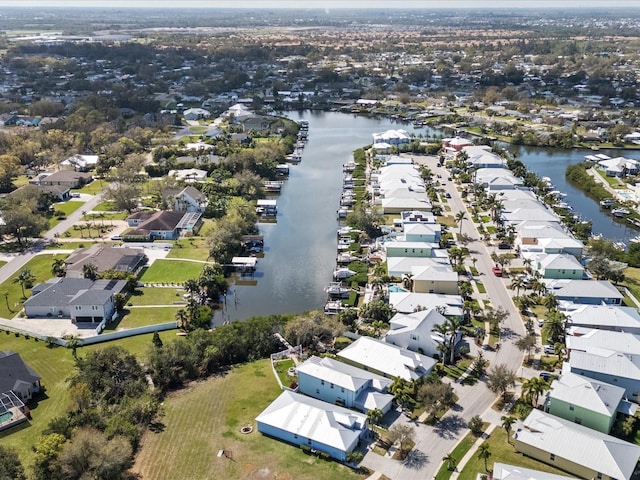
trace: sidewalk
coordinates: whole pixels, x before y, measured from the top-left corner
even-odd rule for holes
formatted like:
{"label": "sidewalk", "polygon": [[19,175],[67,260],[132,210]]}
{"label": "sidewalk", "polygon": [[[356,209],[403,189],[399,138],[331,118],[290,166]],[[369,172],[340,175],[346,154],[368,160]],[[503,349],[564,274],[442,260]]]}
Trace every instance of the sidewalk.
{"label": "sidewalk", "polygon": [[476,453],[478,451],[479,447],[490,435],[497,426],[494,424],[490,424],[487,429],[476,441],[462,458],[456,466],[455,470],[451,473],[451,480],[456,480],[466,464]]}

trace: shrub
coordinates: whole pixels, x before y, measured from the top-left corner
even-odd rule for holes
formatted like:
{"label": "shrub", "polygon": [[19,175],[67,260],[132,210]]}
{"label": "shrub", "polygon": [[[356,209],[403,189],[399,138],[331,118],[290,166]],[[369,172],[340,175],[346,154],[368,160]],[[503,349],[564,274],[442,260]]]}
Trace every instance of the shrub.
{"label": "shrub", "polygon": [[474,435],[479,436],[482,434],[483,430],[483,422],[480,416],[476,415],[469,420],[468,425],[469,428]]}

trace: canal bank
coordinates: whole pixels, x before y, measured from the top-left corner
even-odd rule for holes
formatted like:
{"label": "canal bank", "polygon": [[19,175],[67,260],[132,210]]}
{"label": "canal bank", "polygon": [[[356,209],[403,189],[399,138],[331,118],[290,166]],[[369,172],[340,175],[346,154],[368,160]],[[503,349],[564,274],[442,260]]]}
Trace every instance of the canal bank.
{"label": "canal bank", "polygon": [[[331,279],[336,262],[338,220],[336,216],[342,189],[342,165],[352,159],[353,150],[372,143],[372,134],[390,129],[405,129],[410,133],[433,137],[442,133],[427,127],[417,127],[383,118],[372,118],[334,112],[287,112],[288,117],[296,121],[305,120],[309,122],[309,137],[302,154],[301,163],[290,165],[290,175],[277,198],[278,212],[275,223],[260,223],[260,233],[264,235],[265,251],[264,258],[259,258],[254,276],[237,277],[231,288],[223,310],[215,313],[214,324],[218,325],[224,321],[241,320],[256,315],[296,313],[323,308],[326,298],[324,288]],[[597,203],[567,181],[565,177],[566,166],[583,161],[589,150],[561,150],[536,147],[519,147],[505,146],[532,171],[540,177],[550,177],[557,190],[567,193],[566,202],[586,220],[592,221],[594,233],[602,233],[604,237],[627,243],[637,232],[616,221],[601,211]],[[640,152],[629,152],[630,159],[640,157]]]}

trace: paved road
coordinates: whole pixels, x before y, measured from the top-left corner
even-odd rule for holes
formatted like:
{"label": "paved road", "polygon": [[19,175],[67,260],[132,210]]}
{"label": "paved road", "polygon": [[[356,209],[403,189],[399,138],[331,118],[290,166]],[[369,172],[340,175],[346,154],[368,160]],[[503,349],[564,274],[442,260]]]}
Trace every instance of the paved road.
{"label": "paved road", "polygon": [[[421,469],[412,469],[405,467],[399,462],[368,452],[362,464],[384,474],[391,478],[409,480],[431,478],[436,474],[442,460],[453,448],[460,438],[467,433],[466,422],[475,415],[481,415],[485,421],[500,423],[500,414],[490,409],[497,396],[489,390],[482,381],[473,386],[453,385],[459,399],[457,406],[451,410],[433,427],[415,423],[416,437],[415,449],[427,455],[427,463]],[[494,276],[491,271],[493,264],[490,255],[492,250],[480,240],[480,236],[471,221],[467,219],[463,221],[462,232],[473,240],[467,245],[471,252],[471,256],[477,258],[476,267],[487,292],[485,298],[489,299],[494,307],[502,306],[509,314],[502,326],[501,348],[496,352],[486,352],[485,356],[491,365],[502,363],[518,369],[523,362],[523,353],[515,346],[514,341],[525,333],[524,325],[507,289],[505,280]],[[447,180],[449,173],[444,167],[437,167],[435,159],[425,161],[435,174],[440,174],[446,184],[444,188],[451,196],[448,202],[453,214],[466,208],[453,182]],[[407,422],[406,417],[399,417],[395,422]],[[470,211],[466,217],[471,218]]]}
{"label": "paved road", "polygon": [[0,269],[0,283],[4,282],[15,273],[21,269],[27,263],[50,242],[55,240],[55,234],[61,235],[82,218],[82,211],[88,212],[101,202],[103,193],[99,194],[94,196],[81,207],[68,216],[45,234],[42,239],[37,240],[31,247],[20,253],[15,255],[16,256]]}

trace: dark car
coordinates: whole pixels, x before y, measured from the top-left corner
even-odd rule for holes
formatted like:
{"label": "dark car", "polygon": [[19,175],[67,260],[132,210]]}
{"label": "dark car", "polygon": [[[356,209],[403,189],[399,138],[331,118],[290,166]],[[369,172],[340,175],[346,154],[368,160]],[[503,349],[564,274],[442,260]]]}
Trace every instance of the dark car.
{"label": "dark car", "polygon": [[549,381],[549,380],[551,377],[551,373],[546,371],[543,371],[539,373],[539,377],[545,380],[545,381]]}
{"label": "dark car", "polygon": [[445,198],[450,199],[451,199],[451,195],[448,191],[445,195]]}

